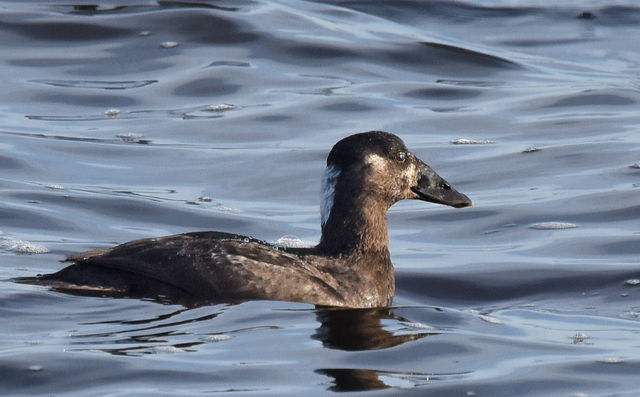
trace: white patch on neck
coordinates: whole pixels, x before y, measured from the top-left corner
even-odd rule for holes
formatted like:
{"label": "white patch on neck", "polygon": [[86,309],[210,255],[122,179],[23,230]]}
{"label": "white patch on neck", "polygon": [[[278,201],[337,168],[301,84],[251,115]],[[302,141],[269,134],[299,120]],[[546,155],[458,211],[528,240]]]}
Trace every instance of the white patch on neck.
{"label": "white patch on neck", "polygon": [[334,203],[335,189],[338,178],[340,174],[340,170],[334,166],[326,166],[322,180],[321,203],[321,226],[324,227],[328,220]]}

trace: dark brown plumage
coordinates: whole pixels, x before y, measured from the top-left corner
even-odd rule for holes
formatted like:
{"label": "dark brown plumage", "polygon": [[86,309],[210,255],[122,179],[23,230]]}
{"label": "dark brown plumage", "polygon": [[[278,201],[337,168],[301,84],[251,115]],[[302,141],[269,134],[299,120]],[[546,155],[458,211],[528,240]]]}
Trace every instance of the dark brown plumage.
{"label": "dark brown plumage", "polygon": [[73,264],[56,273],[40,276],[30,282],[49,285],[65,291],[154,298],[167,297],[200,301],[228,301],[266,299],[306,302],[326,306],[361,307],[380,307],[390,305],[394,294],[394,272],[389,253],[386,212],[391,205],[402,199],[417,199],[459,207],[471,205],[471,201],[453,188],[407,149],[402,141],[393,134],[374,131],[350,136],[337,143],[328,156],[323,191],[322,237],[318,245],[312,248],[278,248],[256,239],[220,232],[198,232],[132,241],[109,249],[89,251],[68,258]]}

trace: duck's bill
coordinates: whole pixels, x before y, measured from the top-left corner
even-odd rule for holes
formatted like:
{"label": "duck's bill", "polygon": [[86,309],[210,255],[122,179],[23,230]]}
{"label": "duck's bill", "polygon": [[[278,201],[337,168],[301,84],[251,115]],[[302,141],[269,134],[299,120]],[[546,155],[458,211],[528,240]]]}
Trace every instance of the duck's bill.
{"label": "duck's bill", "polygon": [[473,204],[472,200],[464,194],[451,187],[446,181],[425,164],[422,162],[417,180],[417,185],[411,188],[417,199],[434,203],[451,206],[457,208],[472,206]]}

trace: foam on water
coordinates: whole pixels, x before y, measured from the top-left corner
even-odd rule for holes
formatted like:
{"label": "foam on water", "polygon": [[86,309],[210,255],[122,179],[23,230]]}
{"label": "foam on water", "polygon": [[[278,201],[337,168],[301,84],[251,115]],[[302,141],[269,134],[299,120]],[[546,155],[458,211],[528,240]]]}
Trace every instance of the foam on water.
{"label": "foam on water", "polygon": [[275,241],[275,245],[280,247],[293,248],[307,248],[314,247],[315,243],[308,241],[303,240],[295,236],[290,235],[286,235],[279,238]]}
{"label": "foam on water", "polygon": [[139,134],[130,132],[122,134],[117,134],[116,137],[127,143],[136,143],[147,144],[151,142],[150,140],[145,138],[144,135]]}
{"label": "foam on water", "polygon": [[235,108],[235,106],[231,104],[217,104],[215,105],[210,105],[204,110],[215,112],[221,112],[231,110]]}
{"label": "foam on water", "polygon": [[488,140],[469,139],[467,138],[459,138],[451,141],[452,144],[463,145],[477,145],[490,144],[494,144],[495,142],[496,141]]}
{"label": "foam on water", "polygon": [[171,49],[176,47],[180,45],[178,42],[172,41],[161,42],[161,47],[167,49]]}
{"label": "foam on water", "polygon": [[542,222],[536,223],[530,226],[531,229],[542,230],[558,230],[576,228],[577,226],[576,224],[567,222]]}
{"label": "foam on water", "polygon": [[218,342],[225,341],[231,339],[231,336],[224,334],[213,334],[215,335],[211,335],[207,336],[206,341],[214,342]]}
{"label": "foam on water", "polygon": [[158,346],[154,346],[152,349],[154,353],[170,353],[168,354],[182,353],[186,352],[186,350],[181,348],[169,345],[160,345]]}
{"label": "foam on water", "polygon": [[20,254],[42,254],[50,252],[46,247],[27,241],[21,240],[6,236],[2,235],[0,231],[0,249],[9,251]]}

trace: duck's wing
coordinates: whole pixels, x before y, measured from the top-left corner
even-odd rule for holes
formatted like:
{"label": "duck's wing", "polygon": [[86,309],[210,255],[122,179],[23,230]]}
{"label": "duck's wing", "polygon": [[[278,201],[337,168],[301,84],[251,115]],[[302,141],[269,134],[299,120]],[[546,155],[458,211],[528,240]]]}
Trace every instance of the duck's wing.
{"label": "duck's wing", "polygon": [[[224,293],[232,293],[236,291],[243,296],[253,299],[270,299],[305,302],[326,306],[345,306],[345,297],[339,292],[342,288],[334,276],[321,270],[314,264],[315,260],[314,255],[295,254],[277,250],[267,245],[252,242],[237,244],[230,241],[225,241],[220,244],[221,249],[211,253],[211,259],[218,265],[212,268],[205,263],[201,273]],[[220,269],[218,273],[208,272],[214,268]]]}
{"label": "duck's wing", "polygon": [[74,264],[56,273],[40,277],[41,283],[52,285],[62,289],[83,290],[91,289],[137,296],[184,294],[196,299],[211,300],[221,300],[270,299],[307,302],[316,304],[338,306],[343,305],[343,297],[337,292],[338,286],[334,279],[300,256],[278,250],[260,241],[241,236],[217,232],[198,232],[132,241],[107,250],[88,251],[69,258]]}
{"label": "duck's wing", "polygon": [[121,257],[134,256],[142,250],[147,250],[150,248],[160,248],[173,245],[173,243],[192,240],[208,240],[212,241],[225,239],[230,240],[260,242],[262,241],[240,235],[222,232],[212,231],[201,231],[167,236],[134,240],[111,248],[97,249],[86,251],[67,257],[63,262],[74,262],[79,263],[94,258],[105,257]]}

